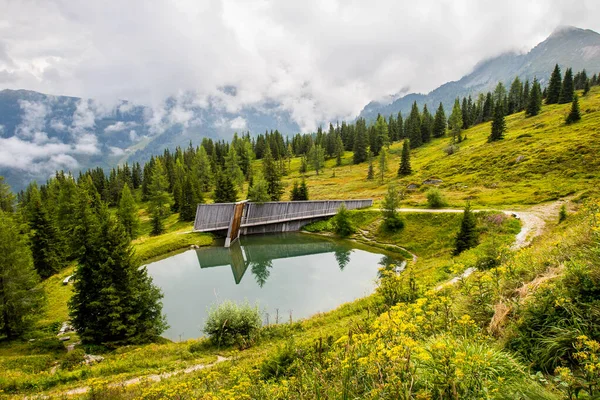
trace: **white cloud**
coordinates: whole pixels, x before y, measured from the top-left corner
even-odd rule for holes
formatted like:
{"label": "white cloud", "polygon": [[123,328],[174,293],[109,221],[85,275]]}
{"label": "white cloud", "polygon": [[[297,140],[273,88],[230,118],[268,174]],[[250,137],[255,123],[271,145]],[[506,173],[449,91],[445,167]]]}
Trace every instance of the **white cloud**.
{"label": "white cloud", "polygon": [[[318,121],[354,116],[369,100],[387,98],[407,87],[414,91],[427,91],[467,73],[477,61],[510,50],[527,50],[543,39],[560,23],[600,30],[600,1],[536,0],[525,2],[518,0],[425,0],[418,2],[403,0],[375,0],[368,2],[332,0],[281,1],[259,0],[182,0],[132,1],[0,0],[3,18],[0,28],[0,79],[6,87],[32,89],[48,93],[72,95],[109,101],[126,113],[132,107],[119,101],[124,98],[152,106],[155,110],[149,121],[156,133],[166,127],[165,123],[198,124],[189,115],[189,107],[175,108],[170,114],[160,110],[165,98],[189,91],[196,93],[195,105],[207,104],[208,97],[214,99],[216,105],[234,113],[247,105],[259,105],[270,100],[281,103],[302,127],[309,130]],[[78,125],[72,129],[90,128],[91,116],[82,108]],[[235,93],[223,91],[223,87],[236,87]],[[103,110],[91,108],[96,115]]]}
{"label": "white cloud", "polygon": [[111,154],[115,156],[121,156],[125,154],[127,152],[123,149],[118,147],[110,147]]}
{"label": "white cloud", "polygon": [[104,132],[117,132],[126,130],[131,128],[137,126],[137,123],[132,121],[125,122],[121,121],[120,121],[108,126],[104,129]]}
{"label": "white cloud", "polygon": [[135,141],[138,139],[138,136],[135,130],[130,130],[129,135],[130,141],[134,142]]}
{"label": "white cloud", "polygon": [[16,128],[16,135],[22,138],[33,138],[37,132],[44,130],[45,126],[45,120],[49,110],[45,103],[24,100],[20,100],[19,105],[22,111],[22,121]]}
{"label": "white cloud", "polygon": [[243,118],[239,116],[235,118],[229,121],[229,122],[231,129],[238,130],[243,130],[247,128],[247,121]]}

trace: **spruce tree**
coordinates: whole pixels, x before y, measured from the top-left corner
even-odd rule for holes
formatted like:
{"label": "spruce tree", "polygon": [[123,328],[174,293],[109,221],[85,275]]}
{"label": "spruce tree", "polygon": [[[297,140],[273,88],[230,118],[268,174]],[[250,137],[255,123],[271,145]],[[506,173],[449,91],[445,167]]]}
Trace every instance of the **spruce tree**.
{"label": "spruce tree", "polygon": [[421,118],[419,110],[416,101],[412,104],[411,112],[406,122],[406,130],[405,134],[410,141],[411,148],[415,148],[422,146],[421,123]]}
{"label": "spruce tree", "polygon": [[566,118],[565,123],[570,124],[575,123],[581,119],[580,109],[579,108],[578,95],[575,93],[573,97],[572,106],[570,112]]}
{"label": "spruce tree", "polygon": [[463,123],[462,118],[462,112],[459,100],[460,99],[456,98],[454,104],[453,108],[452,113],[449,119],[449,126],[452,132],[452,142],[459,142],[463,140],[460,133],[462,128]]}
{"label": "spruce tree", "polygon": [[336,136],[335,146],[336,166],[341,166],[342,164],[342,158],[344,154],[344,145],[341,137],[338,133]]}
{"label": "spruce tree", "polygon": [[466,204],[463,215],[460,229],[455,240],[455,244],[454,255],[457,255],[464,251],[476,246],[479,240],[475,215],[471,210],[469,202]]}
{"label": "spruce tree", "polygon": [[373,157],[371,156],[370,155],[369,162],[367,176],[367,180],[370,180],[374,179],[374,172],[373,161]]}
{"label": "spruce tree", "polygon": [[[89,221],[93,223],[89,228],[90,240],[85,246],[91,248],[80,257],[75,273],[74,293],[69,303],[71,319],[83,343],[96,344],[136,344],[149,342],[157,338],[167,327],[165,319],[162,313],[161,292],[152,282],[145,268],[141,268],[122,225],[104,209],[96,218]],[[84,214],[90,211],[82,210]]]}
{"label": "spruce tree", "polygon": [[589,93],[590,89],[590,79],[586,80],[584,85],[583,94],[585,96]]}
{"label": "spruce tree", "polygon": [[264,178],[267,183],[267,191],[270,197],[271,201],[279,201],[280,198],[283,192],[283,188],[281,182],[281,178],[280,173],[275,163],[269,148],[267,148],[263,157],[263,174]]}
{"label": "spruce tree", "polygon": [[378,154],[380,150],[384,147],[389,147],[390,142],[389,139],[389,132],[388,125],[385,118],[383,116],[379,115],[375,124],[376,142],[377,152],[374,151],[374,154]]}
{"label": "spruce tree", "polygon": [[202,194],[199,188],[199,184],[196,180],[190,173],[186,173],[183,180],[181,202],[179,220],[182,221],[194,221],[198,204],[203,202]]}
{"label": "spruce tree", "polygon": [[194,163],[193,161],[195,175],[200,185],[200,190],[203,192],[207,192],[211,189],[213,181],[213,177],[210,160],[204,146],[200,146],[194,158]]}
{"label": "spruce tree", "polygon": [[526,116],[534,116],[538,115],[541,109],[542,99],[541,89],[538,80],[534,79],[529,96],[528,104],[526,110]]}
{"label": "spruce tree", "polygon": [[293,201],[298,201],[299,199],[299,185],[297,181],[294,181],[294,183],[292,189],[290,193],[290,200]]}
{"label": "spruce tree", "polygon": [[501,106],[496,106],[496,109],[494,113],[494,118],[491,125],[491,132],[488,138],[488,142],[497,141],[503,139],[506,128],[505,119],[503,109]]}
{"label": "spruce tree", "polygon": [[213,195],[213,199],[214,203],[227,203],[236,202],[237,198],[237,192],[234,184],[232,180],[229,175],[224,173],[218,168],[215,177],[215,187]]}
{"label": "spruce tree", "polygon": [[358,164],[367,160],[368,158],[368,140],[365,120],[363,118],[359,118],[356,122],[355,127],[355,135],[353,153],[353,163]]}
{"label": "spruce tree", "polygon": [[308,159],[310,164],[315,171],[318,176],[321,170],[322,171],[324,164],[324,149],[318,144],[314,146],[309,150]]}
{"label": "spruce tree", "polygon": [[260,175],[253,179],[252,185],[250,187],[248,191],[248,200],[259,204],[271,201],[271,197],[268,192],[268,185],[264,178]]}
{"label": "spruce tree", "polygon": [[168,216],[170,207],[172,203],[172,198],[168,191],[169,183],[166,170],[161,160],[157,158],[152,169],[149,187],[149,208],[152,224],[152,229],[151,233],[154,235],[160,235],[164,230],[164,219]]}
{"label": "spruce tree", "polygon": [[309,199],[309,193],[307,185],[305,179],[302,179],[302,180],[299,187],[298,196],[298,200],[304,201],[308,201]]}
{"label": "spruce tree", "polygon": [[0,210],[9,213],[14,212],[15,201],[15,197],[11,190],[9,185],[4,182],[4,177],[0,175]]}
{"label": "spruce tree", "polygon": [[404,227],[404,222],[400,216],[397,210],[400,205],[400,199],[397,187],[391,183],[388,187],[388,190],[383,202],[383,212],[382,210],[383,218],[383,226],[386,231],[391,232],[396,232]]}
{"label": "spruce tree", "polygon": [[563,81],[559,98],[559,104],[564,104],[569,103],[573,101],[574,91],[574,86],[572,70],[573,69],[569,68],[565,71],[565,75]]}
{"label": "spruce tree", "polygon": [[42,313],[44,291],[38,286],[39,278],[34,268],[31,251],[28,246],[27,240],[11,213],[0,210],[0,333],[10,339],[19,337],[31,327],[35,321]]}
{"label": "spruce tree", "polygon": [[234,145],[230,145],[229,150],[225,158],[225,164],[224,173],[229,174],[234,183],[237,185],[238,189],[242,189],[244,182],[244,174],[242,170],[239,165],[239,162],[237,152]]}
{"label": "spruce tree", "polygon": [[549,83],[547,89],[546,104],[556,104],[559,102],[560,92],[561,94],[562,79],[561,72],[557,63],[551,75]]}
{"label": "spruce tree", "polygon": [[421,120],[421,139],[423,143],[428,143],[431,139],[434,121],[432,116],[429,112],[426,103],[423,107],[423,110]]}
{"label": "spruce tree", "polygon": [[404,140],[403,146],[402,150],[401,161],[398,172],[398,176],[406,176],[411,174],[412,172],[410,161],[410,146],[408,140]]}
{"label": "spruce tree", "polygon": [[121,193],[117,213],[119,220],[123,226],[128,236],[129,240],[134,240],[137,236],[139,224],[138,208],[130,190],[128,185],[124,185],[123,189]]}
{"label": "spruce tree", "polygon": [[380,152],[379,159],[379,170],[380,182],[383,183],[384,181],[386,171],[387,173],[388,167],[388,156],[387,151],[384,147]]}
{"label": "spruce tree", "polygon": [[441,102],[436,112],[434,120],[433,131],[433,137],[437,138],[444,137],[446,132],[446,118],[443,106]]}

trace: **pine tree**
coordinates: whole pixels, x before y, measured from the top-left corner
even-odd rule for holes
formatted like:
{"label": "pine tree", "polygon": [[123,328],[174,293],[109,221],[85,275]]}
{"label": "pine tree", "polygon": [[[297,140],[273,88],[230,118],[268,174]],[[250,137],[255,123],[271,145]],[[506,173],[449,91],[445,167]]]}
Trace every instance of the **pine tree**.
{"label": "pine tree", "polygon": [[390,142],[389,139],[389,131],[387,122],[383,116],[379,115],[375,124],[376,142],[377,152],[374,151],[374,154],[379,154],[379,151],[384,147],[389,147]]}
{"label": "pine tree", "polygon": [[569,103],[573,101],[574,91],[574,86],[572,70],[573,69],[569,68],[565,71],[565,75],[563,80],[560,94],[559,99],[559,104],[564,104]]}
{"label": "pine tree", "polygon": [[590,79],[586,80],[584,85],[583,94],[585,96],[589,93],[590,89]]}
{"label": "pine tree", "polygon": [[198,181],[202,192],[207,192],[211,190],[212,184],[213,179],[210,160],[204,146],[200,146],[194,158],[194,162],[193,163],[194,167],[195,177]]}
{"label": "pine tree", "polygon": [[581,120],[580,107],[579,109],[578,95],[575,93],[573,97],[572,106],[570,112],[566,118],[565,122],[568,124],[571,124]]}
{"label": "pine tree", "polygon": [[363,118],[359,118],[356,122],[355,127],[355,135],[353,153],[353,163],[358,164],[367,160],[368,158],[368,140],[365,120]]}
{"label": "pine tree", "polygon": [[4,182],[4,177],[0,175],[0,211],[4,211],[8,213],[14,212],[15,198],[11,190],[9,185]]}
{"label": "pine tree", "polygon": [[33,185],[29,204],[30,210],[29,224],[32,231],[30,240],[33,257],[34,266],[37,272],[42,279],[46,279],[62,269],[65,263],[60,254],[61,249],[58,230],[42,201],[41,195],[37,189],[37,185]]}
{"label": "pine tree", "polygon": [[302,179],[298,192],[298,200],[304,201],[308,201],[309,199],[309,193],[307,185],[305,179]]}
{"label": "pine tree", "polygon": [[498,141],[504,138],[504,133],[506,129],[505,119],[503,110],[501,106],[497,106],[494,114],[494,118],[491,125],[491,132],[488,138],[488,142]]}
{"label": "pine tree", "polygon": [[292,189],[290,193],[290,200],[293,201],[298,201],[299,199],[299,186],[297,181],[294,181],[294,183]]}
{"label": "pine tree", "polygon": [[428,143],[431,139],[434,121],[432,116],[429,112],[426,103],[423,107],[423,110],[421,120],[421,139],[423,143]]}
{"label": "pine tree", "polygon": [[561,72],[557,63],[551,75],[549,83],[547,89],[546,104],[556,104],[559,102],[559,98],[561,93],[562,79]]}
{"label": "pine tree", "polygon": [[254,178],[251,186],[248,191],[248,200],[259,204],[271,201],[271,197],[268,192],[268,185],[264,178],[260,175]]}
{"label": "pine tree", "polygon": [[311,148],[309,152],[308,157],[310,164],[315,171],[318,176],[319,172],[323,169],[324,161],[324,151],[321,146],[317,144]]}
{"label": "pine tree", "polygon": [[117,213],[119,220],[123,226],[128,236],[129,240],[135,239],[137,235],[140,221],[139,222],[138,209],[128,185],[124,185],[123,189],[121,193]]}
{"label": "pine tree", "polygon": [[98,344],[112,343],[117,344],[131,344],[146,343],[158,337],[167,327],[165,319],[162,313],[161,292],[152,282],[145,268],[141,268],[135,256],[125,231],[121,224],[104,209],[89,228],[90,240],[86,245],[89,249],[80,257],[75,274],[74,293],[69,303],[71,319],[83,343]]}
{"label": "pine tree", "polygon": [[169,187],[169,183],[166,170],[161,160],[157,158],[152,169],[149,187],[149,208],[152,224],[152,229],[151,233],[154,235],[160,235],[164,230],[164,220],[168,215],[172,200],[171,196],[168,191]]}
{"label": "pine tree", "polygon": [[270,197],[271,201],[279,201],[280,198],[283,192],[283,188],[281,182],[281,178],[280,173],[276,165],[272,156],[269,148],[267,148],[263,157],[263,176],[267,183],[267,191]]}
{"label": "pine tree", "polygon": [[449,126],[452,132],[452,142],[459,142],[463,140],[460,133],[463,124],[462,117],[462,112],[458,98],[456,98],[454,104],[453,108],[452,113],[449,119]]}
{"label": "pine tree", "polygon": [[437,138],[444,137],[446,132],[446,118],[443,106],[441,102],[436,112],[434,120],[433,133],[433,137]]}
{"label": "pine tree", "polygon": [[397,187],[391,183],[388,187],[388,191],[384,199],[383,204],[383,226],[386,231],[391,232],[396,232],[404,227],[404,222],[400,216],[397,210],[400,205],[400,199]]}
{"label": "pine tree", "polygon": [[367,176],[367,180],[370,180],[374,179],[374,172],[373,161],[373,157],[371,156],[370,155],[369,162]]}
{"label": "pine tree", "polygon": [[239,165],[239,162],[237,152],[234,145],[230,145],[229,150],[225,159],[225,164],[224,173],[229,174],[234,183],[237,185],[238,189],[242,189],[244,182],[244,174],[242,170]]}
{"label": "pine tree", "polygon": [[422,146],[421,125],[421,118],[419,110],[416,101],[412,104],[411,112],[406,122],[406,130],[405,134],[410,141],[411,148],[415,148]]}
{"label": "pine tree", "polygon": [[215,177],[215,188],[213,194],[213,199],[214,203],[227,203],[236,202],[237,198],[237,192],[234,184],[229,175],[224,173],[218,168]]}
{"label": "pine tree", "polygon": [[387,151],[384,147],[382,149],[379,156],[379,170],[380,182],[383,183],[384,181],[386,171],[387,173],[388,167],[388,156]]}
{"label": "pine tree", "polygon": [[342,158],[344,154],[344,145],[342,141],[341,137],[338,133],[336,136],[335,149],[336,163],[337,167],[342,165]]}
{"label": "pine tree", "polygon": [[195,178],[192,177],[190,173],[186,173],[183,180],[181,202],[179,220],[182,221],[194,221],[197,207],[203,200],[199,185]]}
{"label": "pine tree", "polygon": [[509,91],[508,100],[508,114],[511,114],[522,111],[523,107],[523,86],[518,76],[517,76],[512,83]]}
{"label": "pine tree", "polygon": [[28,246],[26,237],[20,233],[19,227],[11,213],[0,210],[0,332],[9,339],[19,337],[32,326],[36,318],[41,315],[42,310],[44,291],[38,287],[39,278],[34,268],[31,251]]}
{"label": "pine tree", "polygon": [[542,99],[541,88],[536,78],[534,80],[529,96],[528,104],[526,110],[526,116],[534,116],[538,115],[541,109]]}
{"label": "pine tree", "polygon": [[454,254],[457,255],[464,251],[476,246],[479,240],[478,237],[476,218],[468,203],[464,210],[460,230],[456,236]]}
{"label": "pine tree", "polygon": [[411,174],[412,172],[410,161],[410,146],[408,140],[404,140],[403,146],[402,150],[401,161],[398,172],[398,176],[406,176]]}

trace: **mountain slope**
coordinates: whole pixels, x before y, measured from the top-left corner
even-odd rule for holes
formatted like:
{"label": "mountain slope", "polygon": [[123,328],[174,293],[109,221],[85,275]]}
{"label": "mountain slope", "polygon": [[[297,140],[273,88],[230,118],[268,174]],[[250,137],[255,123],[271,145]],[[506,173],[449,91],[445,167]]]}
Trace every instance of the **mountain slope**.
{"label": "mountain slope", "polygon": [[545,40],[536,46],[526,54],[507,53],[477,64],[472,72],[457,81],[448,82],[426,95],[420,94],[410,94],[396,100],[390,104],[371,102],[361,111],[360,116],[370,120],[376,119],[378,113],[386,116],[401,111],[405,116],[410,110],[411,105],[415,101],[421,106],[426,103],[430,110],[435,110],[440,102],[444,103],[445,110],[449,111],[455,98],[471,95],[475,97],[479,93],[493,89],[498,82],[502,82],[508,87],[517,75],[523,80],[537,77],[544,87],[554,67],[558,63],[563,70],[568,67],[572,67],[574,72],[586,69],[589,75],[600,72],[600,34],[590,30],[586,30],[573,27],[559,27]]}

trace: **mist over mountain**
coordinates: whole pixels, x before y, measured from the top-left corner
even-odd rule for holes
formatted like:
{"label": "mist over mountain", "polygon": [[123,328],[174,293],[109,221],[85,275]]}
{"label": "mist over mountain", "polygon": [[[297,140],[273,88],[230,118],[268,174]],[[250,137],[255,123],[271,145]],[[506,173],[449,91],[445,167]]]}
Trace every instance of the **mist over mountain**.
{"label": "mist over mountain", "polygon": [[570,26],[562,26],[555,29],[549,37],[525,54],[521,54],[514,52],[502,54],[490,59],[479,62],[474,68],[472,72],[457,81],[448,82],[427,94],[411,93],[401,97],[390,103],[371,102],[361,111],[360,116],[372,121],[380,114],[387,116],[393,113],[401,112],[406,116],[415,100],[420,107],[426,103],[430,110],[435,110],[441,101],[446,110],[450,109],[456,97],[461,97],[471,95],[475,97],[478,93],[490,91],[496,86],[498,82],[503,82],[507,88],[517,75],[523,81],[528,78],[531,82],[535,76],[544,87],[556,63],[564,70],[570,67],[576,72],[586,69],[589,75],[600,72],[600,34],[594,31],[582,29]]}
{"label": "mist over mountain", "polygon": [[[285,135],[298,133],[301,129],[291,112],[275,101],[236,110],[229,109],[222,100],[223,96],[236,97],[236,87],[224,87],[220,98],[209,98],[200,102],[192,93],[166,99],[159,107],[143,106],[124,101],[108,106],[91,99],[50,95],[24,90],[0,90],[0,175],[4,175],[16,191],[32,180],[43,181],[59,169],[75,171],[97,166],[106,168],[128,161],[141,161],[168,148],[187,145],[191,140],[196,146],[204,136],[216,139],[229,139],[234,132],[262,133],[266,130],[278,130]],[[526,54],[506,53],[478,63],[471,73],[456,81],[446,83],[428,94],[408,94],[388,104],[370,102],[359,115],[371,121],[380,113],[386,116],[399,111],[407,113],[415,100],[420,106],[427,103],[431,111],[442,101],[447,111],[456,97],[471,95],[490,90],[500,81],[508,85],[516,76],[531,80],[536,76],[544,86],[556,62],[563,68],[572,67],[575,72],[586,68],[589,75],[600,72],[600,34],[593,31],[570,27],[560,27]]]}

